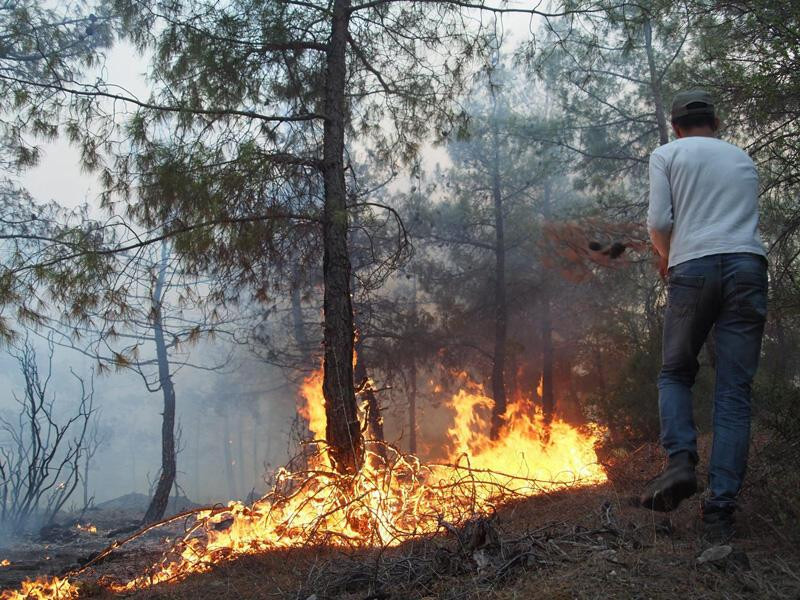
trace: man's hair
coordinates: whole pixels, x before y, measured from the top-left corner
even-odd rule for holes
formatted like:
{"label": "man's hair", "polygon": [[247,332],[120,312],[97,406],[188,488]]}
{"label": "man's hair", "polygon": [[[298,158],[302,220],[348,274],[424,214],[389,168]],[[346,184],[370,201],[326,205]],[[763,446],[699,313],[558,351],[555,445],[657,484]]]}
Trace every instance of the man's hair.
{"label": "man's hair", "polygon": [[[707,126],[712,129],[716,129],[716,122],[714,113],[705,112],[707,113],[698,113],[685,115],[672,119],[672,124],[684,130],[698,128]],[[688,109],[700,108],[705,106],[705,103],[695,102],[687,105]]]}

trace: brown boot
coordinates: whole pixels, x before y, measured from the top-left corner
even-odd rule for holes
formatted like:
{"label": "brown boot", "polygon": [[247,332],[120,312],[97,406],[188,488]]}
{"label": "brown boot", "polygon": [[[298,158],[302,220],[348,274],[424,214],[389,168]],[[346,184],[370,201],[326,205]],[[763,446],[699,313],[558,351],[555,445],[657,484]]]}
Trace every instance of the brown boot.
{"label": "brown boot", "polygon": [[676,508],[680,502],[696,493],[697,489],[697,481],[695,473],[695,457],[688,451],[681,451],[668,458],[668,464],[661,474],[649,481],[639,499],[641,506],[655,511],[668,512]]}

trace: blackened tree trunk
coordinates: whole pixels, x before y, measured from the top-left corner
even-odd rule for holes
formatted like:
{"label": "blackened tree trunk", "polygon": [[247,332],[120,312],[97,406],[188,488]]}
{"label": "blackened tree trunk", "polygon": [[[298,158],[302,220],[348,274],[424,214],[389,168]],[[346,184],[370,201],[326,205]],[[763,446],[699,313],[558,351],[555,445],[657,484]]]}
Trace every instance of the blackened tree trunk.
{"label": "blackened tree trunk", "polygon": [[[555,407],[555,399],[553,369],[554,365],[551,312],[551,302],[548,277],[543,273],[539,316],[542,360],[542,409],[545,420],[548,424],[552,419]],[[550,182],[545,182],[544,187],[542,212],[546,221],[550,215]]]}
{"label": "blackened tree trunk", "polygon": [[542,353],[542,406],[543,412],[546,422],[550,422],[553,416],[555,405],[554,382],[553,372],[554,368],[551,313],[550,298],[545,290],[541,299],[540,314]]}
{"label": "blackened tree trunk", "polygon": [[142,522],[144,524],[155,522],[163,517],[167,507],[170,493],[175,481],[176,473],[175,439],[174,435],[176,398],[170,370],[169,358],[163,330],[162,307],[164,288],[169,255],[168,245],[164,242],[161,249],[161,260],[155,287],[152,294],[152,311],[153,327],[157,358],[159,383],[163,398],[162,431],[162,461],[159,479],[152,499]]}
{"label": "blackened tree trunk", "polygon": [[[409,452],[413,454],[417,453],[417,433],[416,410],[417,388],[417,376],[416,355],[414,342],[412,342],[412,348],[409,372],[409,440]],[[417,319],[417,291],[416,278],[414,278],[412,286],[412,322],[416,327]]]}
{"label": "blackened tree trunk", "polygon": [[490,81],[493,105],[492,118],[492,142],[493,146],[492,167],[492,190],[494,209],[495,239],[495,256],[496,260],[495,271],[495,338],[493,358],[492,382],[493,410],[490,437],[496,440],[504,421],[504,415],[506,410],[505,369],[507,326],[504,223],[503,202],[500,178],[500,147],[497,103],[493,85]]}
{"label": "blackened tree trunk", "polygon": [[324,337],[323,387],[326,409],[326,438],[334,467],[341,473],[356,473],[363,461],[363,443],[357,413],[352,364],[354,340],[353,314],[350,292],[350,263],[347,244],[348,216],[343,162],[345,122],[346,47],[349,21],[350,0],[334,0],[332,10],[332,28],[326,56],[326,72],[324,106],[323,155],[322,166],[325,196],[323,222]]}
{"label": "blackened tree trunk", "polygon": [[[357,359],[354,371],[355,379],[358,384],[365,386],[362,393],[366,401],[367,411],[367,423],[372,439],[381,442],[385,441],[382,416],[379,402],[377,396],[368,381],[368,373],[365,359],[361,347],[361,343],[356,343],[357,353]],[[377,450],[378,454],[385,457],[385,448],[380,444]]]}

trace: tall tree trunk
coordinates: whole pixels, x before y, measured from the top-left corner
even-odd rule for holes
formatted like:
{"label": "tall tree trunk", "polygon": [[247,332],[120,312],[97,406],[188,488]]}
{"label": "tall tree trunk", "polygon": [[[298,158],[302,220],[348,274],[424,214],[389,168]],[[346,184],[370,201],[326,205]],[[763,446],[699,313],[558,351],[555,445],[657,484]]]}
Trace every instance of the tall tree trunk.
{"label": "tall tree trunk", "polygon": [[554,380],[553,374],[554,366],[551,314],[551,308],[549,294],[545,291],[541,299],[540,315],[542,354],[542,407],[545,420],[549,423],[552,419],[555,407]]}
{"label": "tall tree trunk", "polygon": [[[366,401],[366,420],[372,439],[381,442],[385,442],[383,422],[379,400],[371,386],[368,382],[369,378],[368,368],[362,341],[365,334],[364,322],[360,317],[360,307],[356,304],[354,311],[354,323],[357,333],[355,344],[355,350],[356,360],[354,368],[354,376],[356,384],[364,387],[361,393]],[[353,298],[357,298],[358,292],[354,268],[351,273],[351,294]],[[377,448],[378,455],[386,459],[386,448],[380,443]],[[351,256],[351,264],[360,265],[359,258],[354,252]],[[357,216],[353,215],[353,224],[358,227]]]}
{"label": "tall tree trunk", "polygon": [[658,125],[660,146],[669,143],[668,129],[663,106],[663,102],[661,88],[661,76],[657,70],[652,42],[652,25],[648,18],[644,23],[644,36],[645,46],[648,62],[652,100],[654,106],[656,119]]}
{"label": "tall tree trunk", "polygon": [[324,108],[325,114],[323,136],[323,175],[325,195],[323,225],[324,336],[323,389],[326,411],[326,438],[334,467],[341,473],[354,473],[361,467],[363,460],[363,441],[357,416],[357,409],[353,379],[353,364],[354,327],[350,290],[350,263],[347,244],[348,216],[344,172],[346,48],[349,19],[350,0],[334,0],[332,10],[332,29],[327,51]]}
{"label": "tall tree trunk", "polygon": [[[377,397],[374,391],[367,382],[363,392],[367,406],[367,422],[372,438],[380,442],[385,442],[383,423],[379,402]],[[368,373],[365,359],[362,351],[360,342],[356,342],[357,354],[357,359],[354,371],[355,380],[361,385],[368,379]],[[384,445],[378,445],[377,452],[382,457],[386,458],[386,451]]]}
{"label": "tall tree trunk", "polygon": [[490,437],[496,440],[504,421],[504,415],[506,410],[505,367],[507,328],[507,317],[505,263],[504,219],[502,194],[500,176],[500,151],[499,128],[497,112],[497,103],[494,85],[490,82],[492,98],[492,134],[493,152],[491,168],[492,172],[492,190],[494,209],[496,270],[495,271],[495,338],[493,358],[492,383],[493,407]]}
{"label": "tall tree trunk", "polygon": [[[417,432],[416,411],[417,389],[417,373],[415,344],[412,343],[411,359],[409,373],[410,384],[409,405],[409,452],[413,454],[417,453]],[[412,285],[412,322],[416,327],[417,321],[417,291],[416,278],[414,278]]]}
{"label": "tall tree trunk", "polygon": [[[540,304],[540,333],[542,348],[542,406],[543,414],[547,423],[551,421],[554,413],[555,403],[553,368],[554,364],[551,315],[551,302],[549,286],[549,278],[544,273]],[[549,181],[545,181],[544,188],[542,213],[546,221],[550,216],[551,193]]]}
{"label": "tall tree trunk", "polygon": [[159,382],[163,398],[162,433],[162,460],[160,476],[152,499],[142,522],[146,524],[159,520],[163,517],[167,507],[171,490],[175,481],[176,471],[175,440],[174,435],[176,402],[175,391],[170,371],[169,359],[164,336],[162,310],[163,294],[169,255],[168,245],[164,242],[161,247],[161,261],[155,287],[152,296],[152,308],[154,337],[158,367]]}

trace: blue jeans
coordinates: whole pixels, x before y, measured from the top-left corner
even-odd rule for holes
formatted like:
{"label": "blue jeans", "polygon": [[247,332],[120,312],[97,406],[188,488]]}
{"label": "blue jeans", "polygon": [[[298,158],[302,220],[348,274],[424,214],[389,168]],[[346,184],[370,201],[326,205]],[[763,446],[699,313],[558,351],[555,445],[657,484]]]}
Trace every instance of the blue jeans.
{"label": "blue jeans", "polygon": [[667,306],[665,310],[662,353],[663,361],[658,381],[662,445],[670,456],[688,450],[697,459],[696,432],[693,418],[692,389],[699,367],[697,356],[713,326],[715,343],[716,371],[713,411],[713,439],[709,470],[709,490],[703,507],[707,509],[733,509],[745,474],[749,444],[751,412],[751,386],[758,364],[767,306],[767,262],[762,256],[746,253],[710,255],[678,264],[669,270]]}

